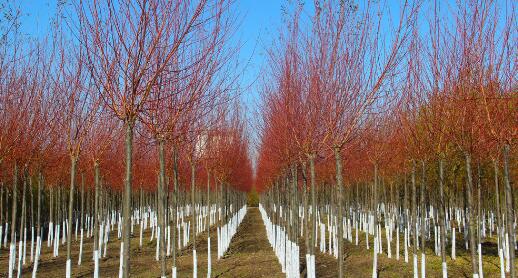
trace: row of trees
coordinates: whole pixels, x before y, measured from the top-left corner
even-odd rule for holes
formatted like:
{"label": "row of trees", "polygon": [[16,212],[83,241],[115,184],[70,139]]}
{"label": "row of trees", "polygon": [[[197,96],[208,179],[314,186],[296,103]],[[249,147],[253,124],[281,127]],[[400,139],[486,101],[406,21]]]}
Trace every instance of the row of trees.
{"label": "row of trees", "polygon": [[[314,1],[309,8],[300,3],[292,7],[279,40],[270,52],[270,69],[264,83],[257,183],[263,194],[262,205],[285,240],[299,244],[300,230],[304,230],[308,277],[315,276],[315,246],[325,217],[338,261],[338,277],[344,277],[344,238],[352,239],[352,228],[366,232],[368,246],[368,234],[374,235],[373,277],[377,276],[377,256],[383,249],[381,222],[385,224],[387,255],[391,257],[392,234],[396,233],[397,255],[399,260],[399,232],[404,232],[405,261],[408,246],[413,246],[414,278],[419,276],[418,249],[421,245],[421,276],[426,276],[425,249],[431,229],[435,231],[435,253],[443,258],[442,277],[447,277],[447,241],[455,260],[456,232],[464,231],[466,246],[470,251],[473,277],[482,277],[483,271],[481,242],[489,239],[485,232],[496,222],[501,274],[505,276],[504,268],[515,278],[516,223],[512,177],[516,175],[515,148],[518,136],[516,46],[516,6],[506,1],[471,1],[441,6],[440,2],[428,3],[406,1],[396,8],[397,19],[383,13],[384,5],[370,0],[359,5],[350,1]],[[290,198],[279,197],[279,192],[290,192]],[[423,10],[434,11],[425,15]]]}
{"label": "row of trees", "polygon": [[[230,186],[236,190],[247,190],[251,183],[252,171],[242,113],[239,108],[235,57],[236,48],[229,43],[235,24],[230,1],[191,1],[159,0],[135,2],[127,0],[108,1],[73,1],[70,5],[59,1],[51,34],[43,41],[28,40],[19,31],[21,12],[14,7],[3,30],[0,59],[0,149],[1,189],[0,220],[4,235],[10,234],[9,278],[13,275],[16,253],[16,235],[20,237],[19,258],[27,227],[36,227],[36,246],[40,246],[43,234],[53,234],[54,216],[67,225],[67,278],[71,275],[72,224],[80,222],[81,235],[87,218],[91,217],[94,229],[94,260],[98,260],[100,225],[113,210],[121,212],[121,275],[128,278],[130,271],[130,238],[134,217],[140,223],[143,211],[142,202],[132,201],[132,195],[142,198],[142,192],[157,192],[157,199],[152,206],[158,220],[162,277],[165,273],[165,226],[176,223],[178,192],[191,191],[190,212],[192,231],[196,231],[196,220],[204,205],[210,210],[224,206],[224,217],[231,217],[230,202],[223,202],[224,187]],[[99,194],[108,196],[110,207],[99,207]],[[196,188],[204,188],[206,204],[201,204]],[[237,193],[233,211],[244,197]],[[39,250],[36,251],[34,273],[36,273]],[[210,197],[212,191],[219,192],[213,202]],[[197,232],[190,232],[194,241]],[[81,189],[76,189],[80,177]],[[86,217],[85,203],[89,209]]]}

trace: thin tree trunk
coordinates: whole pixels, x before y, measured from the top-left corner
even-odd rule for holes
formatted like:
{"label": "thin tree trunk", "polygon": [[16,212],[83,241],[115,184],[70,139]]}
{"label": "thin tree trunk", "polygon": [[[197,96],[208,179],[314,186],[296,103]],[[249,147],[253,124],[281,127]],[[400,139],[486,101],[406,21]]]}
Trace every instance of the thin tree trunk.
{"label": "thin tree trunk", "polygon": [[310,251],[311,256],[315,256],[315,248],[317,228],[316,216],[317,212],[316,195],[316,185],[315,166],[314,164],[315,154],[311,154],[309,161],[310,161],[310,171],[311,189],[311,193],[312,215],[311,213],[312,221],[312,233],[310,245],[311,246]]}
{"label": "thin tree trunk", "polygon": [[54,221],[53,223],[54,215],[54,201],[53,203],[54,197],[54,192],[53,187],[50,187],[49,200],[50,214],[49,221],[48,243],[47,243],[49,248],[50,247],[52,239],[50,236],[51,234],[53,237],[53,231]]}
{"label": "thin tree trunk", "polygon": [[95,256],[99,249],[99,239],[98,241],[99,235],[99,225],[100,209],[99,204],[100,186],[99,165],[99,164],[96,160],[94,163],[94,197],[94,210],[93,214],[94,228],[94,238],[93,247],[94,256]]}
{"label": "thin tree trunk", "polygon": [[475,231],[476,227],[473,215],[473,185],[471,169],[471,156],[466,153],[465,156],[466,161],[467,181],[467,206],[466,217],[468,221],[468,228],[469,242],[471,254],[471,260],[473,275],[474,278],[478,278],[478,267],[476,257],[476,248]]}
{"label": "thin tree trunk", "polygon": [[304,215],[303,213],[304,219],[303,218],[304,224],[303,223],[304,228],[304,235],[306,251],[306,254],[309,254],[310,247],[309,238],[309,228],[308,215],[309,217],[308,207],[307,184],[306,165],[302,163],[303,190],[303,199]]}
{"label": "thin tree trunk", "polygon": [[439,215],[440,239],[440,247],[442,264],[442,268],[443,278],[447,278],[446,251],[446,243],[445,210],[445,206],[446,206],[444,198],[444,183],[443,162],[444,162],[442,158],[440,158],[439,163],[439,182],[440,192]]}
{"label": "thin tree trunk", "polygon": [[197,220],[196,215],[196,198],[195,193],[196,195],[195,184],[195,167],[194,162],[191,162],[191,205],[192,211],[191,215],[192,227],[191,233],[192,237],[193,262],[193,277],[196,278],[197,276],[197,264],[196,243],[196,229],[197,225],[196,224]]}
{"label": "thin tree trunk", "polygon": [[476,233],[477,239],[477,247],[478,259],[479,277],[483,277],[482,255],[482,249],[481,242],[482,244],[481,235],[481,230],[482,226],[481,221],[481,205],[482,207],[481,198],[481,170],[480,163],[477,163],[477,173],[478,177],[477,182],[477,212],[476,223],[477,235]]}
{"label": "thin tree trunk", "polygon": [[343,252],[343,227],[342,223],[343,213],[343,186],[342,165],[342,161],[339,147],[338,149],[336,146],[334,149],[336,168],[336,175],[338,191],[338,201],[337,199],[338,205],[338,277],[340,278],[344,276],[343,271],[344,271]]}
{"label": "thin tree trunk", "polygon": [[17,196],[18,189],[17,188],[18,171],[17,164],[15,161],[14,170],[12,190],[12,205],[11,214],[12,212],[11,221],[11,230],[10,241],[9,270],[8,277],[13,278],[14,264],[16,256],[16,240],[15,236],[16,228],[17,206],[18,199]]}
{"label": "thin tree trunk", "polygon": [[25,166],[24,169],[23,178],[21,206],[22,205],[21,217],[19,231],[19,251],[20,251],[19,255],[18,266],[18,277],[21,277],[22,271],[22,267],[21,262],[24,256],[24,238],[26,223],[26,190],[27,184],[26,186],[27,180],[27,166]]}
{"label": "thin tree trunk", "polygon": [[[207,168],[207,199],[208,215],[209,219],[207,223],[207,235],[209,239],[210,237],[210,204],[211,206],[210,199],[210,172]],[[209,243],[210,245],[210,242]],[[210,250],[210,247],[209,248]]]}
{"label": "thin tree trunk", "polygon": [[208,168],[207,170],[207,214],[208,212],[207,219],[207,249],[207,269],[208,267],[207,273],[207,277],[211,278],[211,252],[210,225],[211,212],[210,193],[210,172]]}
{"label": "thin tree trunk", "polygon": [[102,217],[102,214],[100,205],[101,199],[100,201],[101,194],[99,169],[99,165],[98,161],[94,161],[94,182],[95,186],[94,201],[94,211],[93,215],[94,219],[94,240],[93,244],[94,248],[93,254],[94,258],[94,278],[98,278],[99,264],[98,266],[100,255],[100,250],[99,237],[101,232],[99,224],[100,217]]}
{"label": "thin tree trunk", "polygon": [[417,203],[416,194],[416,182],[415,177],[416,167],[416,163],[414,159],[412,169],[412,212],[411,229],[413,237],[413,260],[414,278],[418,278],[418,265],[417,243],[418,245],[417,238],[417,226],[416,228],[417,220],[417,206],[416,201]]}
{"label": "thin tree trunk", "polygon": [[30,188],[29,186],[30,192],[30,197],[31,201],[30,204],[31,208],[30,213],[31,224],[30,228],[31,236],[30,257],[31,262],[33,262],[34,242],[34,201],[32,180],[31,178],[29,179],[30,183]]}
{"label": "thin tree trunk", "polygon": [[81,210],[80,215],[81,213],[80,220],[80,229],[83,230],[84,228],[84,205],[85,201],[84,196],[84,172],[82,172],[81,175]]}
{"label": "thin tree trunk", "polygon": [[[176,246],[177,242],[176,238],[177,224],[177,218],[178,206],[177,202],[178,194],[178,168],[177,153],[176,146],[174,146],[173,149],[173,179],[174,184],[173,199],[173,234],[172,238],[174,244],[172,245],[174,246],[172,250],[173,270],[173,278],[175,278],[176,264]],[[179,233],[178,236],[180,236]]]}
{"label": "thin tree trunk", "polygon": [[498,248],[498,252],[501,271],[501,277],[505,277],[504,254],[504,250],[503,246],[505,241],[504,236],[505,235],[504,230],[502,223],[501,215],[500,194],[498,176],[498,168],[497,161],[493,159],[494,171],[495,191],[495,195],[496,209],[495,207],[497,218],[497,230]]}
{"label": "thin tree trunk", "polygon": [[18,199],[17,195],[18,193],[17,186],[18,174],[18,170],[17,165],[15,162],[14,169],[13,181],[12,192],[13,192],[12,197],[12,205],[11,214],[12,212],[11,221],[11,233],[10,237],[11,237],[10,241],[11,245],[16,244],[16,240],[15,236],[16,230],[17,207]]}
{"label": "thin tree trunk", "polygon": [[134,123],[130,121],[126,121],[125,149],[126,155],[125,176],[125,183],[123,199],[123,240],[122,244],[123,252],[122,251],[123,257],[123,264],[122,271],[123,269],[122,278],[130,278],[130,229],[131,201],[132,179],[132,164],[133,142],[133,131]]}
{"label": "thin tree trunk", "polygon": [[511,179],[509,171],[509,146],[510,145],[506,144],[503,150],[504,174],[505,194],[506,198],[507,222],[507,231],[509,239],[509,247],[508,245],[509,252],[509,256],[510,274],[512,278],[516,278],[516,272],[514,258],[515,260],[515,248],[516,242],[514,226],[514,218],[513,193],[513,189],[511,186]]}
{"label": "thin tree trunk", "polygon": [[404,232],[405,230],[404,239],[404,252],[405,262],[408,263],[408,249],[410,233],[409,228],[410,228],[409,221],[409,213],[408,196],[408,192],[407,175],[405,175],[404,178],[404,199],[403,203],[404,207],[404,215],[403,213],[404,220],[403,218],[404,224]]}
{"label": "thin tree trunk", "polygon": [[83,240],[84,219],[84,201],[85,203],[84,194],[84,172],[85,171],[81,172],[81,192],[80,196],[81,200],[80,217],[80,248],[78,261],[78,265],[80,265],[82,260]]}
{"label": "thin tree trunk", "polygon": [[165,199],[164,189],[165,185],[165,167],[164,144],[164,140],[159,140],[159,156],[160,172],[158,194],[158,222],[160,231],[159,236],[159,243],[160,247],[159,254],[160,252],[161,270],[161,276],[166,278],[166,265],[165,242],[166,231],[164,222],[165,220],[165,207],[164,209]]}
{"label": "thin tree trunk", "polygon": [[42,184],[43,180],[41,171],[39,171],[38,174],[38,179],[37,200],[37,205],[36,226],[36,251],[33,269],[33,277],[36,277],[37,270],[38,266],[41,247],[41,240],[42,242],[41,235],[41,204]]}
{"label": "thin tree trunk", "polygon": [[377,259],[379,251],[380,245],[379,247],[378,242],[380,242],[379,237],[382,237],[381,236],[378,232],[378,167],[376,162],[374,165],[374,181],[373,185],[372,204],[373,209],[372,207],[374,222],[373,220],[374,232],[374,237],[373,260],[373,269],[372,276],[373,278],[377,277]]}
{"label": "thin tree trunk", "polygon": [[191,200],[192,212],[191,217],[193,225],[192,226],[192,234],[191,232],[192,238],[193,250],[196,250],[196,212],[195,205],[196,207],[195,178],[195,167],[193,162],[191,165]]}
{"label": "thin tree trunk", "polygon": [[73,217],[74,194],[76,167],[77,157],[72,155],[71,157],[70,179],[70,183],[68,209],[68,219],[67,240],[67,251],[66,272],[66,276],[69,277],[71,276],[71,246]]}
{"label": "thin tree trunk", "polygon": [[422,180],[420,188],[420,193],[421,215],[420,219],[421,221],[420,231],[421,235],[421,277],[424,278],[426,277],[426,234],[425,227],[426,229],[426,213],[427,209],[425,192],[426,182],[426,174],[425,163],[422,159],[421,163],[422,165]]}

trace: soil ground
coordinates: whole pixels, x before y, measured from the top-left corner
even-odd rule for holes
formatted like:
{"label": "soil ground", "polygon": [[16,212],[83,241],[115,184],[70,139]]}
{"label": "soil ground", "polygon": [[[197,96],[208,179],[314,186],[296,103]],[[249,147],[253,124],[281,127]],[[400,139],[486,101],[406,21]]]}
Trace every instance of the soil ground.
{"label": "soil ground", "polygon": [[[284,277],[279,263],[267,241],[265,229],[258,208],[249,208],[246,215],[223,258],[216,260],[217,245],[215,228],[211,229],[211,245],[212,277],[242,277],[246,278],[257,277]],[[131,277],[160,277],[160,263],[155,260],[156,240],[149,242],[150,234],[149,228],[144,234],[143,247],[139,248],[138,228],[136,228],[131,245]],[[372,277],[372,264],[373,238],[369,237],[370,249],[366,250],[365,234],[360,232],[358,246],[345,240],[345,276],[358,278],[365,277]],[[412,277],[412,249],[409,247],[409,263],[404,262],[403,236],[401,236],[400,255],[399,261],[395,259],[395,240],[392,244],[392,260],[387,257],[385,236],[383,243],[384,254],[378,255],[378,277]],[[66,246],[61,244],[58,258],[52,258],[52,248],[47,247],[47,242],[43,241],[42,256],[39,266],[38,277],[65,277]],[[459,239],[462,235],[458,234],[459,240],[457,244],[457,260],[451,260],[451,250],[448,245],[447,254],[449,277],[472,277],[469,253],[464,249],[464,242]],[[112,239],[109,243],[106,257],[100,260],[100,277],[118,277],[120,241],[113,239],[117,235],[115,231],[110,234]],[[78,242],[74,241],[72,251],[73,277],[93,277],[92,238],[84,241],[83,264],[77,267],[78,249]],[[499,277],[499,265],[495,240],[485,240],[483,249],[484,277]],[[337,261],[331,254],[316,252],[316,269],[317,277],[337,277]],[[190,245],[178,252],[177,263],[178,277],[192,277],[192,246]],[[198,277],[206,277],[207,269],[207,232],[197,236]],[[432,252],[433,242],[429,242],[426,250],[427,266],[427,277],[441,277],[441,259]],[[8,249],[2,248],[0,252],[0,277],[7,277]],[[304,239],[300,237],[300,263],[301,277],[305,277],[306,272]],[[26,264],[23,268],[23,277],[30,277],[32,266],[30,262],[30,250],[27,249]],[[167,276],[171,277],[172,258],[167,258]]]}
{"label": "soil ground", "polygon": [[281,271],[281,266],[267,240],[265,227],[261,218],[260,213],[258,208],[249,208],[247,213],[236,234],[233,238],[226,255],[213,266],[218,271],[213,271],[213,277],[241,277],[245,278],[252,277],[286,277]]}
{"label": "soil ground", "polygon": [[[366,250],[366,242],[365,233],[360,232],[358,247],[354,243],[355,231],[353,231],[353,242],[344,239],[344,257],[345,277],[352,277],[357,278],[368,277],[372,277],[373,249],[373,237],[369,236],[370,249]],[[388,258],[386,240],[384,231],[382,232],[383,240],[383,254],[378,254],[378,277],[395,277],[400,278],[413,277],[413,261],[412,247],[408,247],[408,264],[404,260],[404,254],[403,235],[400,236],[400,255],[399,260],[396,260],[395,250],[396,252],[395,237],[391,245],[392,258]],[[462,277],[471,278],[472,276],[470,259],[471,253],[464,248],[464,241],[459,240],[457,243],[456,254],[456,260],[452,260],[451,255],[451,245],[447,246],[447,257],[448,277]],[[499,259],[497,252],[497,244],[491,239],[486,239],[483,244],[483,265],[484,277],[500,277]],[[335,257],[327,253],[320,253],[317,246],[316,251],[316,269],[317,277],[337,277],[338,262]],[[427,242],[426,255],[426,277],[442,277],[442,265],[440,256],[436,256],[433,250],[433,242]],[[301,272],[305,272],[305,243],[303,238],[299,240],[301,248],[300,252]],[[418,266],[420,271],[421,265],[421,250],[418,250]],[[459,238],[463,234],[457,234]]]}
{"label": "soil ground", "polygon": [[[213,226],[211,230],[211,247],[212,277],[285,277],[281,272],[281,267],[267,241],[265,229],[257,208],[250,208],[233,238],[229,248],[223,258],[216,260],[217,247],[216,230]],[[139,240],[138,227],[136,226],[135,232],[131,239],[131,267],[130,272],[132,277],[160,277],[160,263],[155,260],[156,240],[148,241],[151,235],[149,229],[143,234],[143,247],[139,248]],[[52,257],[52,247],[47,247],[46,239],[42,244],[42,253],[38,268],[38,277],[52,277],[65,277],[66,245],[60,245],[58,258]],[[82,266],[77,266],[79,247],[79,241],[72,241],[72,261],[73,277],[93,277],[92,245],[94,240],[84,238],[83,249]],[[115,231],[110,234],[110,240],[107,251],[107,256],[100,259],[100,277],[118,277],[120,240],[113,240],[117,235]],[[192,255],[192,246],[191,244],[178,252],[177,263],[177,277],[192,277],[193,262]],[[197,237],[196,247],[197,245],[198,277],[206,277],[207,269],[207,233],[205,232]],[[0,251],[0,277],[7,277],[9,250],[3,247]],[[27,248],[26,263],[23,267],[22,277],[31,277],[32,271],[32,263],[30,263],[30,249]],[[167,276],[171,277],[172,260],[169,256],[167,260]]]}

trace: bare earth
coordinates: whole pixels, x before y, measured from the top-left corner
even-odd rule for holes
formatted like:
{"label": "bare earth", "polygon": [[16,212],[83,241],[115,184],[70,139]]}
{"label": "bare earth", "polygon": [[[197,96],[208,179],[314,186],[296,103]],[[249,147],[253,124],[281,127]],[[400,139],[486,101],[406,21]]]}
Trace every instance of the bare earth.
{"label": "bare earth", "polygon": [[[216,229],[211,228],[211,245],[212,277],[285,277],[281,272],[281,267],[267,241],[265,229],[257,208],[250,208],[233,239],[224,257],[218,261],[216,257],[217,248]],[[139,248],[138,226],[135,226],[131,244],[131,277],[160,277],[160,263],[155,260],[156,240],[150,241],[150,229],[146,230],[143,237],[143,247]],[[38,277],[56,277],[65,277],[66,245],[60,245],[58,258],[52,258],[52,247],[47,247],[46,239],[42,244],[42,255],[40,259],[38,270]],[[73,277],[93,277],[92,245],[93,239],[85,239],[84,237],[83,248],[82,266],[77,265],[79,246],[79,241],[73,241],[72,250],[72,269]],[[118,277],[120,245],[120,240],[114,239],[118,234],[114,231],[110,235],[106,258],[100,258],[100,277]],[[193,262],[192,257],[192,245],[188,246],[178,252],[177,263],[178,277],[192,277]],[[207,277],[207,232],[197,236],[198,277]],[[8,277],[8,264],[9,250],[3,247],[0,251],[0,277]],[[31,277],[32,271],[32,264],[30,260],[30,241],[27,249],[26,264],[23,268],[22,277]],[[172,258],[167,258],[167,275],[171,278]]]}
{"label": "bare earth", "polygon": [[[257,277],[286,277],[281,271],[281,267],[270,246],[267,241],[265,229],[258,208],[249,208],[246,215],[223,258],[216,260],[216,253],[217,245],[215,228],[211,229],[211,245],[212,277],[242,277],[246,278]],[[156,240],[150,242],[150,229],[144,235],[142,248],[139,247],[138,227],[136,226],[131,245],[131,277],[160,277],[160,263],[155,260]],[[365,233],[360,233],[360,241],[358,246],[352,244],[345,240],[345,276],[358,278],[365,277],[372,277],[372,248],[373,238],[369,237],[370,251],[365,248]],[[395,240],[392,245],[393,258],[389,259],[385,253],[378,256],[378,277],[412,277],[412,252],[409,247],[409,263],[404,262],[402,239],[401,237],[400,261],[395,259]],[[39,266],[38,277],[65,277],[66,245],[61,245],[59,251],[59,257],[52,258],[52,248],[47,247],[47,241],[42,241],[42,256]],[[83,247],[83,262],[81,266],[77,266],[78,253],[78,241],[73,241],[72,256],[73,277],[93,277],[92,239],[85,239]],[[117,235],[115,231],[110,234],[111,238],[107,252],[107,257],[100,260],[100,271],[101,277],[118,277],[120,241],[113,238]],[[471,277],[470,270],[469,254],[464,248],[464,244],[459,241],[457,248],[457,260],[450,260],[450,247],[448,247],[448,271],[450,277]],[[485,277],[498,277],[499,273],[498,258],[494,241],[488,240],[484,244],[484,271]],[[316,252],[316,269],[317,277],[337,277],[337,261],[332,255]],[[192,257],[192,246],[190,245],[178,252],[177,263],[178,277],[192,277],[193,262]],[[197,237],[198,277],[207,277],[207,233],[202,233]],[[440,258],[432,253],[433,243],[429,242],[427,248],[427,277],[441,277],[441,263]],[[0,277],[7,277],[8,249],[4,247],[0,250]],[[301,277],[305,277],[306,271],[304,238],[299,240],[300,248],[300,265]],[[27,249],[26,264],[23,268],[23,277],[31,277],[32,267],[30,260],[30,245]],[[167,258],[167,276],[171,277],[172,258]],[[386,240],[382,249],[386,252]]]}

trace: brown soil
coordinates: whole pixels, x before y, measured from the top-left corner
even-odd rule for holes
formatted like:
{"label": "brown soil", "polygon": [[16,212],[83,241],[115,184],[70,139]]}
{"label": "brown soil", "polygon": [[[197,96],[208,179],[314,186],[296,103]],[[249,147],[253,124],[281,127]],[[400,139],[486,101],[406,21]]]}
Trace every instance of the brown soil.
{"label": "brown soil", "polygon": [[[217,248],[216,229],[211,228],[211,245],[212,277],[285,277],[281,272],[281,267],[267,241],[264,226],[257,208],[250,208],[224,257],[218,261],[216,257]],[[143,247],[139,248],[139,241],[138,226],[136,226],[131,241],[131,277],[160,277],[160,263],[155,260],[156,240],[150,242],[150,229],[146,230],[143,236]],[[58,258],[52,258],[52,247],[47,247],[46,237],[42,244],[42,253],[38,268],[38,277],[65,277],[66,245],[60,245]],[[73,277],[93,277],[92,245],[94,240],[85,238],[83,244],[83,252],[82,265],[77,267],[77,262],[79,250],[79,241],[73,241],[72,250],[72,271]],[[116,238],[116,230],[110,234],[106,258],[100,258],[100,277],[118,277],[120,245],[120,241]],[[177,253],[177,271],[178,277],[192,277],[192,246],[190,245]],[[197,243],[198,277],[206,277],[207,269],[207,232],[197,236]],[[8,261],[9,253],[8,248],[1,248],[0,253],[0,277],[8,277]],[[32,271],[32,263],[30,263],[30,246],[27,247],[26,266],[23,266],[22,277],[31,277]],[[171,277],[172,260],[169,256],[167,260],[167,276]]]}
{"label": "brown soil", "polygon": [[[267,241],[265,229],[258,208],[250,208],[233,239],[229,248],[223,258],[216,260],[216,251],[217,245],[215,228],[211,229],[211,241],[212,277],[284,277],[279,263]],[[142,248],[139,247],[138,226],[132,239],[131,266],[131,276],[136,277],[160,277],[160,264],[155,260],[156,240],[149,242],[150,234],[148,229],[144,235]],[[365,244],[365,233],[360,233],[359,237],[360,241],[358,246],[345,240],[345,276],[358,278],[365,277],[372,277],[372,265],[373,237],[369,239],[371,249],[367,250]],[[385,253],[378,256],[378,277],[412,277],[412,249],[409,248],[409,263],[404,262],[403,238],[401,235],[400,256],[400,261],[395,259],[395,242],[392,243],[392,259],[388,258],[386,252],[386,239],[383,240],[383,249]],[[38,277],[65,277],[66,246],[61,244],[58,258],[52,258],[52,248],[47,247],[47,241],[42,241],[42,256],[39,266]],[[101,277],[118,277],[120,241],[116,239],[116,232],[112,232],[106,258],[100,259],[100,271]],[[73,277],[92,277],[93,273],[92,248],[92,239],[85,239],[83,249],[83,262],[82,266],[77,266],[78,250],[78,242],[73,241],[72,256]],[[469,253],[465,251],[463,241],[459,240],[457,244],[457,260],[453,261],[450,257],[450,250],[448,246],[448,274],[452,277],[471,277],[471,267],[469,259]],[[496,253],[496,245],[493,240],[489,240],[484,243],[484,271],[485,277],[499,277],[498,257]],[[337,261],[332,255],[316,252],[316,269],[317,277],[337,277]],[[192,247],[188,246],[179,252],[177,259],[178,277],[192,277]],[[203,233],[197,237],[198,277],[206,277],[207,269],[207,233]],[[433,243],[429,242],[427,248],[427,277],[441,277],[441,259],[432,252]],[[0,250],[0,277],[7,277],[7,268],[9,252],[5,247]],[[301,277],[305,277],[306,272],[304,239],[300,237],[300,265]],[[27,263],[23,268],[23,277],[30,277],[32,270],[32,265],[30,261],[30,250],[27,249]],[[167,276],[171,277],[172,258],[167,258]]]}
{"label": "brown soil", "polygon": [[231,242],[230,246],[225,255],[221,260],[215,263],[214,269],[218,270],[212,273],[214,277],[241,277],[245,278],[250,277],[286,277],[281,271],[281,266],[267,240],[265,227],[261,218],[260,213],[258,208],[249,208],[247,214],[243,220]]}
{"label": "brown soil", "polygon": [[[353,232],[353,244],[344,239],[344,271],[345,277],[352,277],[356,278],[367,277],[372,277],[373,249],[373,237],[369,236],[370,249],[366,250],[365,234],[360,231],[359,238],[359,246],[354,245],[355,230]],[[396,261],[396,253],[395,238],[391,245],[392,253],[392,258],[388,258],[385,236],[383,231],[383,249],[384,253],[378,255],[378,277],[396,277],[400,278],[407,277],[413,277],[413,261],[412,246],[408,250],[408,263],[404,263],[404,255],[403,236],[400,236],[400,259]],[[447,249],[447,255],[448,277],[472,277],[470,258],[470,253],[464,249],[464,242],[459,240],[456,247],[457,259],[453,261],[450,256],[451,252],[450,245]],[[337,277],[338,262],[335,257],[327,253],[320,253],[316,247],[316,271],[317,277]],[[497,253],[490,250],[495,249],[495,243],[488,239],[484,244],[483,251],[484,249],[483,263],[484,277],[499,277],[499,259]],[[441,258],[433,253],[433,242],[427,242],[426,257],[426,277],[442,277],[442,273]],[[299,240],[301,248],[300,253],[301,273],[305,273],[305,243],[303,238]],[[418,249],[418,265],[420,271],[421,269],[421,251]]]}

